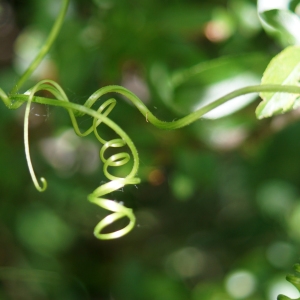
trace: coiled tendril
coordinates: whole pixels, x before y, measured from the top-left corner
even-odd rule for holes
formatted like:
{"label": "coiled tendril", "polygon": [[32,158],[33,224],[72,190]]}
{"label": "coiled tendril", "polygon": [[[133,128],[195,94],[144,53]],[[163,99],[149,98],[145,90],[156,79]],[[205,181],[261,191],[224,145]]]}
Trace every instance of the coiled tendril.
{"label": "coiled tendril", "polygon": [[[68,111],[72,124],[77,135],[81,136],[85,136],[93,132],[99,142],[103,145],[100,151],[100,158],[103,163],[103,171],[105,175],[110,181],[96,188],[88,197],[89,201],[99,206],[112,212],[97,224],[94,231],[95,236],[100,239],[111,239],[120,237],[126,234],[134,227],[135,221],[135,217],[131,209],[124,206],[114,201],[104,198],[104,196],[129,184],[136,184],[140,182],[140,179],[136,177],[139,165],[139,160],[138,153],[133,143],[126,133],[115,123],[108,117],[116,103],[116,99],[110,99],[101,104],[97,110],[90,109],[100,97],[111,92],[119,93],[128,98],[145,117],[146,121],[162,129],[175,129],[183,127],[197,120],[206,113],[224,103],[236,97],[250,93],[267,92],[283,92],[300,94],[300,87],[294,86],[268,85],[263,85],[251,86],[239,89],[220,98],[215,101],[184,117],[172,122],[165,122],[158,119],[153,115],[138,97],[123,87],[117,86],[107,86],[98,90],[90,96],[83,106],[70,102],[64,91],[56,82],[49,80],[45,80],[38,83],[31,89],[23,94],[17,94],[17,92],[37,67],[41,61],[48,52],[60,30],[69,4],[69,0],[63,0],[61,10],[45,43],[36,57],[14,87],[8,96],[0,87],[0,97],[6,106],[10,109],[16,109],[21,106],[24,102],[27,102],[24,122],[24,134],[25,152],[30,173],[35,186],[39,191],[43,191],[47,188],[47,183],[45,179],[41,178],[42,187],[40,186],[34,172],[30,157],[28,137],[28,129],[30,106],[32,102],[48,105],[59,106],[64,108]],[[128,225],[117,231],[110,233],[101,233],[105,228],[117,220],[126,216],[129,220]],[[118,177],[109,172],[110,168],[114,168],[122,166],[128,163],[132,155],[133,163],[130,172],[124,177]],[[101,123],[111,128],[120,137],[107,141],[100,136],[98,129]],[[82,133],[78,125],[77,118],[84,115],[90,115],[93,119],[92,126]],[[125,146],[128,147],[131,153],[122,152],[106,157],[106,151],[110,148],[121,148]],[[55,99],[36,96],[37,92],[42,90],[50,92]]]}
{"label": "coiled tendril", "polygon": [[[114,107],[116,103],[116,99],[110,99],[106,101],[99,107],[97,111],[89,109],[103,95],[100,90],[94,93],[86,102],[82,107],[84,110],[78,111],[68,107],[69,101],[67,96],[61,87],[56,82],[49,80],[45,80],[38,83],[31,89],[25,93],[28,97],[25,115],[24,128],[24,138],[26,154],[28,165],[32,179],[36,187],[40,191],[44,191],[47,185],[45,178],[40,178],[44,186],[40,187],[35,176],[31,162],[29,153],[28,136],[28,122],[30,107],[32,100],[38,98],[34,95],[41,90],[47,91],[53,95],[58,102],[65,102],[63,106],[67,109],[74,129],[77,135],[82,136],[86,136],[93,132],[99,142],[103,144],[100,153],[100,157],[103,163],[103,171],[105,176],[111,181],[100,186],[88,196],[89,201],[103,208],[113,212],[97,224],[94,231],[94,235],[100,239],[108,239],[117,238],[126,234],[134,227],[135,221],[135,217],[131,209],[126,207],[121,204],[102,197],[129,184],[137,184],[141,180],[135,176],[137,172],[139,163],[137,151],[130,139],[117,125],[107,117]],[[111,167],[119,167],[129,163],[131,156],[126,152],[122,152],[105,157],[105,152],[110,148],[119,148],[128,146],[134,159],[132,168],[127,176],[123,177],[117,177],[112,174],[109,169]],[[104,140],[98,132],[97,128],[102,123],[111,127],[121,137],[108,141]],[[117,220],[124,217],[128,217],[130,223],[120,230],[110,233],[102,233],[103,229]],[[92,115],[93,120],[92,125],[86,131],[82,132],[78,125],[77,118],[86,114]]]}
{"label": "coiled tendril", "polygon": [[[88,197],[89,201],[103,208],[112,212],[112,213],[99,222],[94,229],[94,235],[100,239],[111,239],[120,237],[126,234],[134,227],[135,221],[135,217],[132,210],[114,201],[102,197],[129,184],[138,184],[140,179],[135,177],[138,171],[139,163],[138,153],[132,141],[126,133],[115,123],[111,120],[108,116],[116,104],[116,100],[112,98],[106,101],[96,110],[91,108],[95,103],[102,96],[112,92],[121,94],[129,99],[145,117],[147,122],[151,123],[157,127],[164,129],[174,129],[186,126],[198,119],[207,112],[229,100],[235,97],[249,93],[264,91],[279,91],[300,93],[300,87],[274,85],[258,86],[251,86],[237,90],[220,98],[204,107],[187,116],[172,122],[165,122],[158,119],[153,115],[138,97],[125,88],[118,86],[107,86],[100,89],[93,93],[87,100],[84,105],[80,105],[70,102],[67,96],[63,90],[56,82],[49,80],[45,80],[38,83],[31,89],[24,94],[12,94],[8,96],[0,88],[0,96],[4,103],[10,108],[18,108],[23,102],[27,102],[25,121],[25,131],[28,131],[28,116],[30,109],[31,102],[63,107],[68,111],[73,127],[77,135],[82,136],[86,136],[93,132],[99,142],[103,145],[100,151],[100,158],[103,163],[103,169],[104,175],[111,181],[96,188]],[[105,152],[110,148],[120,148],[125,146],[129,147],[133,160],[132,167],[127,176],[123,177],[117,177],[110,172],[109,168],[122,166],[128,163],[131,157],[128,152],[122,152],[106,157]],[[117,220],[126,216],[129,220],[129,224],[120,230],[110,233],[102,233],[103,229]],[[40,187],[35,177],[29,156],[28,135],[24,134],[27,160],[31,176],[36,187],[39,191],[43,191],[46,186],[46,181],[42,178],[43,187]],[[119,138],[107,141],[100,136],[97,128],[103,123],[109,127],[118,134]],[[87,114],[93,118],[92,125],[86,131],[82,132],[78,125],[77,118]],[[53,95],[55,99],[34,96],[40,90],[47,91]]]}

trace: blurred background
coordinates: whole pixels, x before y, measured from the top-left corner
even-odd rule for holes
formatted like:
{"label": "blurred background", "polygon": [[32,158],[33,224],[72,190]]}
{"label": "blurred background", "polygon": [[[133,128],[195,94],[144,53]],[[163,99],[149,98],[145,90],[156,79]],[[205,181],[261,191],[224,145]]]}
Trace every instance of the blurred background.
{"label": "blurred background", "polygon": [[[36,191],[29,175],[24,154],[23,135],[24,106],[13,112],[0,103],[0,300],[56,299],[119,300],[275,300],[279,293],[299,298],[299,293],[285,278],[299,258],[300,234],[300,168],[299,111],[261,121],[255,119],[255,108],[260,100],[257,95],[237,99],[186,128],[174,131],[165,131],[154,128],[125,98],[115,95],[118,104],[110,116],[131,137],[139,152],[141,164],[138,176],[143,180],[139,186],[127,186],[111,195],[111,199],[123,202],[134,210],[138,223],[131,233],[117,240],[101,241],[93,237],[94,225],[108,213],[87,201],[87,195],[107,180],[103,174],[99,154],[100,145],[93,136],[79,138],[74,133],[67,113],[62,109],[32,104],[30,116],[30,141],[33,164],[38,177],[43,176],[48,180],[48,190],[42,194]],[[265,34],[257,16],[256,0],[176,0],[170,1],[148,0],[72,0],[61,32],[53,48],[20,92],[42,79],[53,79],[63,87],[72,102],[83,104],[94,91],[108,84],[122,85],[138,95],[159,119],[172,121],[237,88],[259,83],[264,70],[271,58],[282,49],[282,45]],[[61,0],[0,0],[0,87],[8,93],[42,45],[60,9]],[[115,138],[114,133],[104,126],[99,126],[107,139]],[[83,129],[91,123],[88,117],[79,122]],[[299,1],[291,1],[297,11]]]}

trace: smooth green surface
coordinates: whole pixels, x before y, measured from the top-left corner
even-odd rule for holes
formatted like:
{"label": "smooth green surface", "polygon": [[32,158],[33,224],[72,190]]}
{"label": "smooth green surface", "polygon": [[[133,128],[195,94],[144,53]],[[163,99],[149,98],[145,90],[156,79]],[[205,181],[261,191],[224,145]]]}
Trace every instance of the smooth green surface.
{"label": "smooth green surface", "polygon": [[[264,73],[261,84],[271,84],[294,85],[296,86],[299,85],[300,73],[300,46],[290,46],[284,50],[271,60],[271,61]],[[259,105],[256,110],[256,114],[259,119],[272,116],[276,114],[284,113],[299,107],[298,98],[300,96],[293,94],[288,95],[280,93],[259,93],[263,100]]]}
{"label": "smooth green surface", "polygon": [[300,34],[298,29],[300,25],[300,21],[299,14],[297,10],[298,0],[284,0],[278,1],[258,0],[257,4],[258,8],[259,17],[264,28],[272,37],[285,47],[291,45],[300,45]]}

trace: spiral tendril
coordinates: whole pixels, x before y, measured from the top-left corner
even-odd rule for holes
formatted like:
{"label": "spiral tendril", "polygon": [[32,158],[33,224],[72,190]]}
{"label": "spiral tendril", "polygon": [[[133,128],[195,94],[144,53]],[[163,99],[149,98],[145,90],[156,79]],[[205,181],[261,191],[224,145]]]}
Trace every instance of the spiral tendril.
{"label": "spiral tendril", "polygon": [[[80,105],[70,102],[65,92],[56,82],[49,80],[44,80],[37,83],[34,87],[23,94],[17,94],[17,92],[37,67],[41,61],[48,52],[60,30],[70,0],[63,0],[60,12],[44,45],[36,57],[14,87],[8,96],[0,87],[0,97],[4,104],[10,109],[16,109],[21,106],[24,102],[27,102],[24,120],[24,140],[26,157],[30,174],[37,190],[44,191],[47,186],[46,180],[42,176],[40,185],[35,175],[31,161],[30,156],[28,136],[29,118],[30,107],[32,102],[62,107],[67,110],[73,127],[76,134],[81,137],[86,136],[93,132],[96,138],[102,145],[99,155],[103,165],[103,170],[104,174],[110,181],[96,188],[88,197],[89,201],[111,212],[112,212],[98,223],[94,230],[94,235],[100,239],[112,239],[120,237],[126,234],[134,227],[135,221],[135,217],[131,209],[126,207],[121,204],[103,197],[108,194],[121,188],[127,185],[138,184],[141,180],[136,177],[139,165],[139,160],[138,153],[133,142],[125,132],[114,122],[108,117],[110,113],[116,105],[116,100],[112,98],[103,102],[97,110],[90,108],[104,95],[113,92],[121,94],[130,100],[144,116],[146,121],[161,129],[174,129],[183,127],[197,120],[206,113],[224,103],[236,97],[250,93],[265,92],[283,92],[300,94],[300,87],[296,86],[266,85],[251,86],[236,90],[222,97],[192,113],[182,118],[172,122],[165,122],[158,119],[153,115],[139,98],[127,89],[119,86],[107,86],[100,89],[93,93],[87,100],[84,105]],[[106,141],[99,135],[98,128],[102,123],[111,128],[120,137]],[[109,225],[126,216],[130,221],[124,228],[110,233],[102,233]],[[120,167],[128,163],[133,157],[133,163],[130,170],[126,176],[122,177],[118,177],[111,173],[110,169]],[[78,126],[77,118],[86,115],[92,116],[92,124],[86,131],[82,132]],[[121,152],[106,157],[107,150],[111,148],[117,149],[125,146],[129,148],[131,155],[127,152]],[[35,94],[42,90],[47,91],[54,96],[54,99],[36,96]]]}
{"label": "spiral tendril", "polygon": [[[83,116],[85,113],[79,113],[70,108],[66,108],[68,112],[75,131],[79,136],[86,136],[93,132],[99,142],[103,145],[100,151],[100,158],[103,163],[103,171],[105,176],[111,181],[100,186],[92,193],[88,197],[89,201],[114,213],[107,216],[96,225],[94,232],[95,236],[100,239],[111,239],[120,237],[126,234],[134,227],[135,221],[135,217],[131,209],[109,199],[102,198],[107,194],[120,189],[129,184],[136,184],[140,182],[140,179],[135,177],[138,169],[138,158],[136,150],[128,136],[113,122],[107,117],[114,107],[116,103],[116,99],[109,99],[100,106],[97,111],[91,109],[93,118],[92,125],[86,131],[82,132],[78,126],[77,117]],[[49,80],[45,80],[38,83],[31,89],[24,94],[29,96],[26,107],[24,126],[25,147],[26,157],[31,176],[36,188],[40,191],[44,191],[47,185],[45,179],[40,178],[44,186],[40,187],[35,176],[30,158],[28,142],[28,123],[30,107],[32,100],[38,98],[34,95],[41,90],[50,92],[58,101],[69,103],[68,98],[63,90],[56,82]],[[123,177],[118,177],[112,174],[109,170],[110,167],[119,167],[128,163],[131,158],[130,154],[126,152],[122,152],[105,157],[105,152],[110,148],[120,148],[128,145],[127,141],[131,142],[129,148],[134,158],[133,165],[128,175]],[[107,141],[100,136],[97,128],[102,123],[108,123],[111,128],[116,131],[120,138],[114,139]],[[126,217],[129,219],[129,224],[117,231],[110,233],[101,233],[105,228],[119,219]],[[94,93],[86,102],[83,107],[88,108],[87,113],[90,113],[90,107],[99,99],[98,95]]]}
{"label": "spiral tendril", "polygon": [[[28,131],[28,116],[30,109],[31,102],[63,107],[68,111],[75,133],[79,136],[83,137],[93,133],[97,139],[102,145],[99,155],[103,165],[103,173],[110,181],[96,188],[88,197],[89,201],[113,213],[107,216],[97,224],[94,230],[94,235],[100,239],[112,239],[120,237],[128,233],[134,227],[135,221],[135,217],[132,210],[115,201],[104,198],[105,195],[122,188],[130,184],[137,184],[141,181],[136,176],[139,165],[139,160],[138,153],[132,141],[126,133],[115,123],[109,117],[110,113],[116,105],[116,100],[111,98],[103,102],[96,111],[91,107],[103,96],[112,92],[121,94],[129,99],[146,118],[146,121],[162,129],[176,129],[187,125],[198,119],[207,112],[233,98],[244,94],[263,91],[268,91],[272,92],[277,91],[300,93],[300,87],[274,85],[258,86],[251,86],[237,90],[220,98],[195,112],[187,116],[172,122],[165,122],[158,119],[153,115],[138,97],[125,88],[118,86],[108,86],[101,88],[92,94],[87,100],[84,105],[80,105],[70,102],[66,94],[59,84],[51,80],[42,80],[24,94],[15,94],[8,96],[0,88],[0,97],[7,106],[11,108],[18,108],[22,103],[27,101],[25,120],[25,131]],[[40,187],[35,177],[30,158],[28,142],[28,134],[24,133],[25,141],[25,148],[27,160],[31,176],[36,187],[39,191],[43,191],[46,187],[46,182],[44,178],[40,178],[43,185],[44,186]],[[109,225],[126,216],[130,221],[124,228],[110,233],[102,233]],[[98,133],[98,128],[102,123],[111,128],[119,137],[107,141]],[[131,157],[133,158],[133,163],[131,168],[127,175],[123,177],[115,176],[109,169],[120,167],[126,164],[130,161]],[[76,118],[87,115],[92,116],[92,124],[87,130],[81,131]],[[120,152],[106,157],[107,150],[111,148],[118,149],[126,146],[130,149],[131,155],[127,152]],[[34,96],[40,90],[47,91],[53,95],[55,99]]]}

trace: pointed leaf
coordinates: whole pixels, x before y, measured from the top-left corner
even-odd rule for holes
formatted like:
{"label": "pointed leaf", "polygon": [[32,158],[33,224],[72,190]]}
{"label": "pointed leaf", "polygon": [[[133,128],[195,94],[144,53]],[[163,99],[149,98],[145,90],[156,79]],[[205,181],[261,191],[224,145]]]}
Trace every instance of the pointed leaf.
{"label": "pointed leaf", "polygon": [[[261,84],[270,84],[293,85],[299,85],[300,77],[300,46],[290,46],[284,50],[272,59],[264,73]],[[282,93],[261,93],[260,95],[263,100],[258,106],[256,110],[256,116],[260,119],[272,116],[276,114],[284,113],[300,106],[299,95],[294,94]]]}

